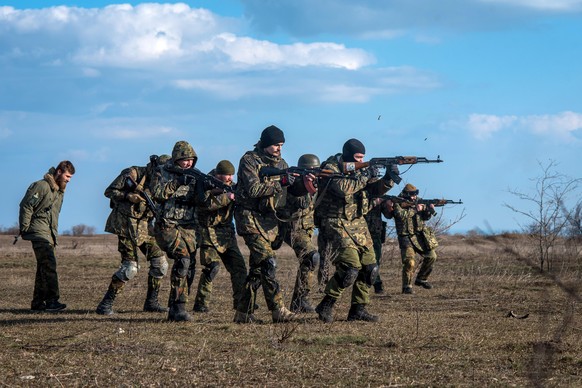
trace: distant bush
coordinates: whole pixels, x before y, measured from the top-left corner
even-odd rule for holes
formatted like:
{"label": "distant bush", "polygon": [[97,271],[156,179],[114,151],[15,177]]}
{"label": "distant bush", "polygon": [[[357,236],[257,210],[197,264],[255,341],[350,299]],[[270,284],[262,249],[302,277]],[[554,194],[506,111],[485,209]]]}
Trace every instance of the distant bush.
{"label": "distant bush", "polygon": [[72,227],[70,231],[69,230],[63,231],[62,235],[79,237],[80,236],[94,236],[96,231],[96,228],[92,226],[88,226],[84,224],[80,224]]}
{"label": "distant bush", "polygon": [[19,228],[19,226],[16,222],[14,225],[10,227],[6,227],[0,226],[0,234],[3,235],[18,235],[20,231]]}

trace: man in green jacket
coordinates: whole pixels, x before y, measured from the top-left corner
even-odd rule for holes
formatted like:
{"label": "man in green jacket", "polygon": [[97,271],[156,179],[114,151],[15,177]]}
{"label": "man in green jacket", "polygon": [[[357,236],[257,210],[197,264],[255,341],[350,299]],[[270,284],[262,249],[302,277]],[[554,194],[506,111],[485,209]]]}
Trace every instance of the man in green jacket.
{"label": "man in green jacket", "polygon": [[55,168],[51,167],[42,179],[31,184],[20,203],[19,220],[20,234],[24,240],[31,240],[37,263],[37,267],[33,297],[30,308],[34,311],[59,311],[65,309],[66,305],[58,301],[60,297],[55,250],[57,244],[58,228],[58,219],[62,205],[65,189],[75,171],[73,164],[69,161],[63,161]]}

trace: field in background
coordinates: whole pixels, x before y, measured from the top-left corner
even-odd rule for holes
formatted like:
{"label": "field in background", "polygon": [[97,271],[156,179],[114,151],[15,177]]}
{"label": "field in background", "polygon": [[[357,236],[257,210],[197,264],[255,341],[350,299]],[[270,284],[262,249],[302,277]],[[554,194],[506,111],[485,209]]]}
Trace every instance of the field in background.
{"label": "field in background", "polygon": [[[323,324],[313,315],[304,315],[302,322],[273,325],[260,293],[258,316],[264,324],[239,325],[232,323],[231,294],[228,274],[222,267],[215,281],[215,290],[210,314],[195,314],[191,323],[167,323],[163,314],[141,312],[146,292],[147,265],[144,260],[138,275],[127,286],[114,305],[118,314],[112,317],[97,316],[94,312],[119,261],[115,236],[61,237],[58,253],[62,300],[69,307],[62,313],[31,313],[29,309],[34,280],[35,262],[30,242],[22,241],[13,246],[11,236],[0,236],[0,375],[4,386],[186,386],[383,386],[582,386],[582,328],[579,303],[564,291],[564,287],[576,286],[579,300],[582,269],[580,257],[566,257],[554,266],[556,278],[552,279],[506,252],[507,246],[525,253],[524,239],[517,236],[473,237],[443,236],[438,251],[439,256],[431,281],[436,288],[430,291],[415,287],[415,295],[401,295],[400,260],[394,241],[387,243],[380,272],[386,288],[385,295],[372,295],[369,311],[382,317],[378,324],[345,321],[349,306],[349,289],[337,304],[335,323]],[[297,263],[290,248],[284,247],[279,252],[277,277],[282,283],[286,304],[290,301]],[[323,297],[315,286],[311,298],[314,305]],[[169,281],[166,277],[161,296],[165,302],[169,291]],[[508,316],[511,310],[517,316],[529,315],[524,320]],[[192,309],[192,295],[187,309]]]}

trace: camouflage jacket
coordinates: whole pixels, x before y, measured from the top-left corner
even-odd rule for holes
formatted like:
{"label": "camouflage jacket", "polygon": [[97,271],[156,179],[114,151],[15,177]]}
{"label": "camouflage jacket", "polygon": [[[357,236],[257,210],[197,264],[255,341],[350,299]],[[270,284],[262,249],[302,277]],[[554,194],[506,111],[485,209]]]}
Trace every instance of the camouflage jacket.
{"label": "camouflage jacket", "polygon": [[395,225],[397,234],[400,240],[408,237],[414,246],[421,251],[425,252],[438,246],[438,243],[431,228],[426,225],[424,221],[428,221],[435,213],[428,207],[424,210],[419,212],[413,207],[402,207],[399,203],[394,203],[393,207],[393,211],[389,214],[389,218],[394,218]]}
{"label": "camouflage jacket", "polygon": [[[233,220],[235,202],[229,199],[228,194],[223,192],[214,192],[214,190],[208,190],[204,192],[204,197],[197,207],[197,216],[199,224],[200,245],[208,245],[213,247],[222,253],[232,246],[237,245]],[[208,175],[216,175],[213,169]]]}
{"label": "camouflage jacket", "polygon": [[[339,244],[343,247],[371,246],[372,242],[366,221],[364,217],[369,209],[369,195],[379,196],[385,193],[391,186],[382,179],[370,179],[365,170],[360,170],[344,178],[323,178],[319,184],[318,194],[320,202],[315,211],[315,216],[327,235],[326,238],[334,244]],[[342,173],[341,163],[343,163],[340,153],[329,158],[321,165],[321,169],[329,169],[338,174]]]}
{"label": "camouflage jacket", "polygon": [[272,158],[260,149],[256,148],[252,151],[246,152],[241,159],[237,175],[237,188],[236,192],[237,202],[237,209],[235,213],[237,232],[241,235],[260,234],[269,241],[274,241],[278,233],[278,220],[275,211],[284,207],[286,198],[286,188],[281,186],[280,182],[275,179],[260,179],[259,171],[264,165],[284,169],[289,167],[283,158]]}
{"label": "camouflage jacket", "polygon": [[121,172],[105,190],[104,195],[110,199],[110,206],[112,210],[106,222],[105,231],[120,236],[132,239],[138,245],[144,244],[148,237],[148,223],[153,217],[152,213],[144,202],[136,203],[132,203],[126,199],[128,193],[130,192],[126,184],[126,179],[131,178],[143,190],[149,194],[150,177],[146,167],[132,166],[121,171]]}
{"label": "camouflage jacket", "polygon": [[298,229],[309,230],[315,229],[314,220],[314,195],[306,193],[305,195],[299,196],[294,195],[288,191],[286,199],[286,204],[280,213],[281,214],[281,218],[290,220],[292,230]]}
{"label": "camouflage jacket", "polygon": [[64,192],[60,190],[54,178],[55,169],[51,167],[43,179],[35,182],[30,185],[20,203],[19,218],[19,225],[23,240],[47,242],[57,246],[58,226],[58,220],[61,209],[64,196]]}
{"label": "camouflage jacket", "polygon": [[196,228],[197,222],[195,207],[200,197],[198,189],[200,188],[194,177],[188,177],[189,183],[185,185],[180,185],[177,180],[181,174],[181,169],[171,159],[164,164],[158,166],[150,184],[150,190],[152,194],[152,199],[159,204],[159,213],[162,218],[158,221],[168,224],[178,225],[188,228]]}

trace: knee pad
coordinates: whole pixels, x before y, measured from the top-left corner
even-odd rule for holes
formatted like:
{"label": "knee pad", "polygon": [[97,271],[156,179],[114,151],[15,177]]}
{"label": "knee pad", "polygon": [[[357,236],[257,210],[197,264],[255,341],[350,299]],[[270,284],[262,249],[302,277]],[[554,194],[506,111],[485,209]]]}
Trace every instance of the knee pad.
{"label": "knee pad", "polygon": [[137,262],[128,260],[123,260],[121,265],[114,275],[121,281],[126,282],[134,278],[138,271],[138,267]]}
{"label": "knee pad", "polygon": [[179,278],[184,278],[187,276],[190,264],[190,258],[188,257],[181,257],[174,260],[174,264],[172,270],[172,275],[173,275]]}
{"label": "knee pad", "polygon": [[261,274],[265,277],[273,279],[275,278],[276,270],[276,261],[274,257],[271,257],[266,260],[264,260],[261,264]]}
{"label": "knee pad", "polygon": [[364,266],[363,266],[362,270],[364,275],[365,283],[370,286],[372,286],[377,277],[379,269],[377,265],[375,264],[369,264]]}
{"label": "knee pad", "polygon": [[150,259],[150,264],[149,275],[155,278],[161,278],[166,275],[169,266],[167,260],[165,256],[161,256]]}
{"label": "knee pad", "polygon": [[346,288],[354,284],[358,276],[359,272],[360,271],[356,268],[349,267],[344,269],[343,274],[343,275],[336,271],[335,275],[336,279],[340,287],[345,288]]}
{"label": "knee pad", "polygon": [[214,261],[209,264],[209,265],[205,267],[202,271],[208,278],[211,281],[215,278],[219,271],[220,267],[220,266],[219,262],[215,261]]}
{"label": "knee pad", "polygon": [[319,266],[320,260],[320,255],[317,251],[313,251],[309,253],[303,258],[302,265],[309,269],[309,271],[313,271],[315,268]]}

